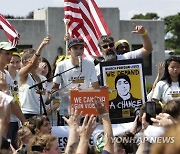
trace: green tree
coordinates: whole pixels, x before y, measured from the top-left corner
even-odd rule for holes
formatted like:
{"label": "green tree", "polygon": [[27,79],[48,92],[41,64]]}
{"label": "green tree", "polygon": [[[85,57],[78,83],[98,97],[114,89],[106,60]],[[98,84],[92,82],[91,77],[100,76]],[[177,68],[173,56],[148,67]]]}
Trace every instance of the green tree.
{"label": "green tree", "polygon": [[33,12],[29,12],[29,13],[26,17],[26,19],[33,19]]}
{"label": "green tree", "polygon": [[155,20],[159,19],[159,16],[155,13],[146,13],[145,15],[141,14],[134,15],[131,19],[145,19],[146,20],[151,19]]}
{"label": "green tree", "polygon": [[176,52],[179,53],[180,47],[180,13],[178,13],[178,14],[170,16],[168,16],[164,18],[165,26],[165,31],[167,35],[167,33],[171,34],[171,37],[167,38],[165,41],[166,49],[176,49]]}

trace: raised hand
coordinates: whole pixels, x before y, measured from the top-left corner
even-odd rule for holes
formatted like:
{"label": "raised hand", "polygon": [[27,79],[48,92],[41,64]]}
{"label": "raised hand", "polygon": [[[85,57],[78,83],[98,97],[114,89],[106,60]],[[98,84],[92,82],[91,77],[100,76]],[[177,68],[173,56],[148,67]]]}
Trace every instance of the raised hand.
{"label": "raised hand", "polygon": [[68,124],[69,128],[69,135],[67,145],[65,151],[65,153],[71,153],[73,152],[69,152],[72,151],[72,147],[74,144],[78,144],[79,140],[79,130],[80,118],[82,113],[81,112],[79,116],[77,113],[77,110],[71,107],[68,108],[69,118],[63,117],[64,121]]}
{"label": "raised hand", "polygon": [[165,70],[164,66],[164,62],[160,62],[157,66],[157,71],[160,79],[161,78],[162,78],[164,74],[164,68]]}
{"label": "raised hand", "polygon": [[176,123],[175,119],[170,115],[166,113],[160,113],[160,114],[155,117],[157,118],[151,118],[151,119],[155,125],[162,126],[166,126]]}
{"label": "raised hand", "polygon": [[87,115],[86,115],[83,121],[83,123],[80,130],[80,138],[87,139],[89,139],[91,136],[93,132],[97,125],[96,124],[96,117],[93,115],[90,116],[90,117]]}
{"label": "raised hand", "polygon": [[82,111],[78,116],[77,111],[77,109],[72,108],[74,107],[70,107],[68,108],[69,118],[63,117],[63,118],[70,128],[74,128],[72,127],[77,128],[78,128],[80,124],[80,119],[82,115]]}
{"label": "raised hand", "polygon": [[135,34],[139,34],[143,35],[146,31],[146,29],[141,25],[137,25],[133,24],[134,28],[135,29],[131,32]]}
{"label": "raised hand", "polygon": [[106,113],[107,113],[107,112],[104,102],[101,102],[100,99],[96,98],[95,97],[94,102],[97,112],[101,115],[102,115]]}
{"label": "raised hand", "polygon": [[44,45],[49,44],[51,38],[49,34],[48,36],[43,39],[42,44]]}

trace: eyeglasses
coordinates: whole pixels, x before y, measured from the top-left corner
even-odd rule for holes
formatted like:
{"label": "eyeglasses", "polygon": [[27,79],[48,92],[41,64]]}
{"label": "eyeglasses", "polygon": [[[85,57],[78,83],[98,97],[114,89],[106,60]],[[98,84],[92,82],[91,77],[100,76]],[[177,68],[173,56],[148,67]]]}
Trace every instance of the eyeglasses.
{"label": "eyeglasses", "polygon": [[102,49],[107,49],[109,46],[110,48],[114,47],[114,43],[109,43],[111,44],[106,44],[100,47],[104,48]]}

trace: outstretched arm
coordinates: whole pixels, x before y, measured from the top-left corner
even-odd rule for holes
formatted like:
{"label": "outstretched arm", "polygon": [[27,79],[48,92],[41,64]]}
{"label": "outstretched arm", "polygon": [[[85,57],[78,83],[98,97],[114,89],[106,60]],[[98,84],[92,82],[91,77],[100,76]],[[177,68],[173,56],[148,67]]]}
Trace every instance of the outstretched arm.
{"label": "outstretched arm", "polygon": [[68,141],[65,149],[65,153],[69,154],[70,153],[75,153],[74,148],[73,144],[74,145],[76,146],[77,143],[78,145],[79,139],[79,129],[80,119],[80,115],[77,114],[77,110],[76,110],[73,108],[69,108],[69,118],[63,117],[63,118],[68,125],[69,127],[69,132]]}
{"label": "outstretched arm", "polygon": [[143,58],[147,57],[151,52],[152,54],[152,52],[153,49],[152,44],[147,31],[143,26],[139,25],[135,25],[135,29],[131,32],[137,34],[141,34],[143,42],[143,47],[141,48],[142,52],[142,56]]}
{"label": "outstretched arm", "polygon": [[32,57],[29,63],[25,66],[20,69],[19,74],[19,78],[20,84],[23,84],[26,80],[28,73],[36,67],[40,56],[43,48],[45,45],[49,44],[50,38],[50,36],[46,36],[48,37],[45,37],[39,46],[35,53]]}
{"label": "outstretched arm", "polygon": [[104,146],[103,150],[105,150],[112,154],[113,152],[114,154],[114,148],[112,140],[113,136],[113,132],[110,119],[109,114],[106,109],[104,104],[100,102],[100,100],[99,99],[95,99],[94,104],[95,102],[95,106],[98,112],[102,118],[103,128],[104,126],[104,132],[108,135],[106,136],[107,142],[105,146]]}
{"label": "outstretched arm", "polygon": [[96,117],[93,116],[95,115],[91,115],[88,121],[88,115],[86,115],[81,128],[80,131],[80,139],[76,153],[86,154],[87,153],[89,140],[91,136],[93,131],[94,131],[96,124]]}
{"label": "outstretched arm", "polygon": [[160,62],[157,66],[157,75],[152,87],[152,89],[154,89],[157,83],[160,81],[164,74],[164,62]]}
{"label": "outstretched arm", "polygon": [[154,91],[155,88],[157,83],[160,81],[163,76],[164,72],[164,64],[165,63],[161,62],[157,65],[157,75],[155,80],[152,86],[152,88],[150,92],[149,91],[148,96],[149,100],[152,100],[152,98]]}

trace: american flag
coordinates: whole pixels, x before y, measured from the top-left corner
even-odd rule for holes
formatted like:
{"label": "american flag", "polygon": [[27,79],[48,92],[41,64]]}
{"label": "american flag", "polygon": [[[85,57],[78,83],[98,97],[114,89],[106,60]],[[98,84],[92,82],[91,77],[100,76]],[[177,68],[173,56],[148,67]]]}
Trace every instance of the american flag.
{"label": "american flag", "polygon": [[106,23],[100,10],[94,0],[64,0],[64,18],[66,23],[67,21],[68,25],[68,31],[71,37],[83,38],[86,43],[84,54],[84,56],[88,58],[88,59],[92,59],[92,57],[101,55],[101,53],[98,47],[98,39],[101,35],[105,35],[110,34],[110,31]]}
{"label": "american flag", "polygon": [[0,29],[3,29],[4,30],[7,37],[9,41],[12,45],[13,47],[17,47],[16,46],[18,43],[20,36],[18,33],[13,27],[5,18],[5,17],[0,14]]}

